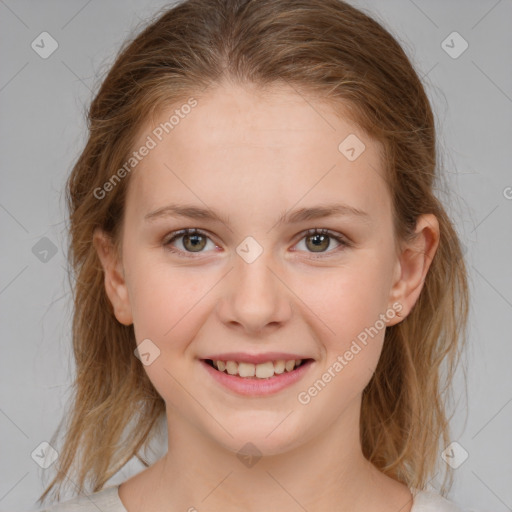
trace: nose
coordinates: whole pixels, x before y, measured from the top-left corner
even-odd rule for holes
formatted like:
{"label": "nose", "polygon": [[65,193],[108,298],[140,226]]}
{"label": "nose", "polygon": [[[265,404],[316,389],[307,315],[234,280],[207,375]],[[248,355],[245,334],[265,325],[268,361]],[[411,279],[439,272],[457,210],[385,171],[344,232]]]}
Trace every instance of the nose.
{"label": "nose", "polygon": [[270,332],[284,325],[291,317],[292,310],[291,303],[293,294],[286,284],[284,273],[279,266],[274,264],[270,251],[265,251],[251,263],[238,255],[234,258],[234,269],[227,275],[223,285],[217,311],[223,323],[231,328],[236,328],[247,334],[264,335],[266,331]]}

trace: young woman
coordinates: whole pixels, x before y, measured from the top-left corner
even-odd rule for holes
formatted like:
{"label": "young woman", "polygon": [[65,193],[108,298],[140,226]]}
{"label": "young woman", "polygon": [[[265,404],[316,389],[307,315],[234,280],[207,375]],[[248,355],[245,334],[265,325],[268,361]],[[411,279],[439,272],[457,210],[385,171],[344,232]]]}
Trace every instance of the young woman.
{"label": "young woman", "polygon": [[[444,498],[449,471],[438,494],[426,485],[442,467],[441,452],[450,443],[444,391],[453,374],[464,339],[468,299],[466,273],[458,237],[434,191],[438,178],[433,112],[419,77],[396,40],[375,20],[340,0],[187,0],[167,10],[121,51],[89,110],[89,139],[69,178],[70,261],[76,272],[73,336],[76,371],[75,394],[53,480],[40,499],[67,484],[79,496],[46,510],[87,512],[230,511],[448,512],[460,510]],[[161,419],[166,420],[168,449],[164,457],[118,486],[104,484],[134,456],[141,458]]]}

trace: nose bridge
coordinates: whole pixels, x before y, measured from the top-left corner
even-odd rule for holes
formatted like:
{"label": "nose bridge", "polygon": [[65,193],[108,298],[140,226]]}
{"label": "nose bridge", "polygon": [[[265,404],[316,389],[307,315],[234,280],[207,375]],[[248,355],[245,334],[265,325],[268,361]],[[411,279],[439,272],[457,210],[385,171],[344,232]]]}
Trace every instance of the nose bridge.
{"label": "nose bridge", "polygon": [[258,242],[253,236],[247,236],[239,245],[236,250],[238,258],[235,261],[235,270],[233,278],[237,284],[236,289],[239,294],[254,296],[253,298],[257,299],[263,295],[266,296],[267,303],[274,295],[278,291],[276,285],[276,278],[271,269],[276,267],[274,260],[272,251],[268,245],[263,246],[264,241]]}
{"label": "nose bridge", "polygon": [[283,322],[290,313],[289,299],[286,288],[277,276],[279,267],[274,260],[273,251],[259,243],[255,238],[249,236],[240,243],[236,250],[237,254],[234,261],[234,268],[229,279],[229,291],[224,296],[224,309],[225,321],[234,321],[245,326],[249,330],[260,330],[270,323]]}

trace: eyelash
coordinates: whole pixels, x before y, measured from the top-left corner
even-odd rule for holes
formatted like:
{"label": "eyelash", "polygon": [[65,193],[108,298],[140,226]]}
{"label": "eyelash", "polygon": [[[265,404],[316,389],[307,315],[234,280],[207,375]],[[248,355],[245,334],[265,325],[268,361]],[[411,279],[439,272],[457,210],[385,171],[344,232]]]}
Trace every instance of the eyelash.
{"label": "eyelash", "polygon": [[[181,257],[195,257],[194,254],[201,254],[201,252],[196,253],[178,250],[171,246],[170,244],[181,237],[187,235],[200,235],[205,237],[211,239],[207,233],[197,228],[188,228],[182,230],[173,232],[169,234],[170,238],[166,238],[163,244],[167,250]],[[351,242],[341,235],[337,234],[326,229],[313,228],[302,233],[299,242],[308,236],[321,235],[327,235],[340,244],[340,247],[325,253],[316,253],[319,254],[331,254],[352,246]],[[313,253],[313,259],[325,258],[327,256],[318,256]]]}

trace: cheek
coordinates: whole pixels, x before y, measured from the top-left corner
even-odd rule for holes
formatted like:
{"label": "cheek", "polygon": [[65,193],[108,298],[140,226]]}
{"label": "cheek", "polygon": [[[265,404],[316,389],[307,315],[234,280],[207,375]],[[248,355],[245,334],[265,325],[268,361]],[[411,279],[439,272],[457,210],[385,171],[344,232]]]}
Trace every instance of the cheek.
{"label": "cheek", "polygon": [[319,317],[326,324],[327,332],[346,338],[346,334],[356,335],[358,331],[373,324],[387,308],[389,293],[389,275],[388,266],[384,257],[380,258],[369,252],[365,254],[358,254],[354,260],[347,264],[315,276],[301,278],[301,295],[305,302]]}
{"label": "cheek", "polygon": [[376,367],[381,353],[385,332],[389,290],[388,264],[385,256],[379,257],[368,250],[368,254],[361,254],[347,265],[331,270],[320,279],[312,277],[302,281],[301,294],[310,311],[307,315],[318,329],[315,333],[321,342],[326,365],[338,377],[332,380],[347,386],[346,392],[360,392],[365,387]]}
{"label": "cheek", "polygon": [[127,281],[134,326],[137,341],[148,338],[154,341],[161,350],[179,349],[180,341],[192,340],[190,331],[193,326],[198,324],[196,317],[201,307],[200,300],[212,286],[205,279],[206,275],[200,275],[189,269],[181,268],[167,259],[163,248],[137,249],[134,243],[127,243],[126,251],[125,266],[127,270]]}
{"label": "cheek", "polygon": [[[188,331],[191,325],[197,325],[197,315],[201,308],[199,301],[207,292],[209,288],[203,277],[196,276],[176,270],[170,272],[169,268],[155,266],[151,269],[146,269],[134,282],[131,300],[134,324],[137,329],[141,330],[141,334],[148,337],[151,335],[162,341],[171,339],[176,340],[183,339],[178,333]],[[198,283],[197,279],[202,279]]]}
{"label": "cheek", "polygon": [[153,385],[168,405],[182,409],[189,406],[189,398],[182,386],[194,369],[194,360],[187,356],[187,351],[205,320],[205,309],[206,301],[201,301],[215,283],[209,283],[204,277],[157,262],[141,261],[134,267],[142,270],[132,274],[130,288],[135,337],[138,345],[145,340],[150,340],[151,344],[147,345],[158,354],[144,369]]}

